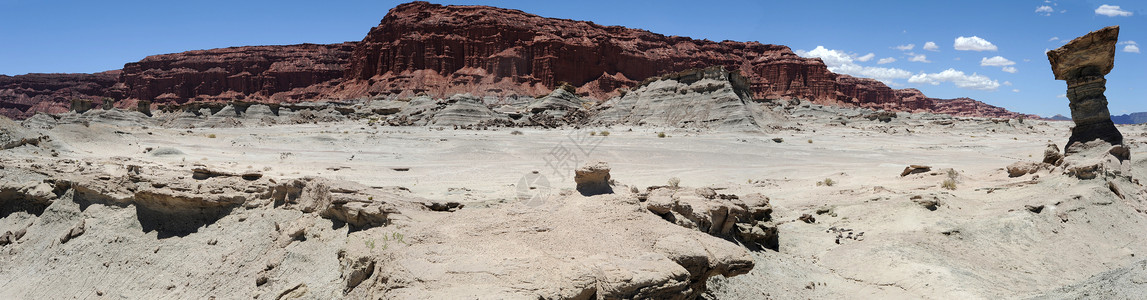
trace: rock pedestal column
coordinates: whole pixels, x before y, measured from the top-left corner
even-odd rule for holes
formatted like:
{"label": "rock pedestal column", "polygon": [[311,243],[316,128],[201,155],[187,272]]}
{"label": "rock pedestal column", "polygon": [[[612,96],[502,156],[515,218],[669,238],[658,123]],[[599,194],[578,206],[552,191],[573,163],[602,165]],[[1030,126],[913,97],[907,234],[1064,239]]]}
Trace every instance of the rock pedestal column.
{"label": "rock pedestal column", "polygon": [[1061,47],[1047,53],[1056,80],[1065,80],[1068,86],[1066,95],[1069,100],[1072,118],[1076,125],[1073,129],[1066,148],[1077,142],[1084,143],[1099,139],[1114,145],[1121,145],[1123,137],[1110,118],[1107,99],[1104,95],[1106,79],[1103,77],[1110,72],[1113,67],[1114,54],[1119,30],[1119,26],[1112,26],[1095,31],[1073,40]]}

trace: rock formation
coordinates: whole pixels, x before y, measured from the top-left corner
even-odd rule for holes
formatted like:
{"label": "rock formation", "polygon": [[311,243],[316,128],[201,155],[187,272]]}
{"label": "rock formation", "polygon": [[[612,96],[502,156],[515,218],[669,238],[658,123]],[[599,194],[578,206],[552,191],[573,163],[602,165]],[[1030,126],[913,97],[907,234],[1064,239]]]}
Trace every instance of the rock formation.
{"label": "rock formation", "polygon": [[89,101],[116,96],[109,93],[108,89],[117,83],[120,72],[118,70],[92,74],[41,74],[37,73],[13,76],[0,75],[0,115],[15,119],[25,119],[38,112],[51,113],[61,113],[69,111],[72,100],[83,99]]}
{"label": "rock formation", "polygon": [[1024,116],[973,100],[959,101],[926,98],[915,89],[894,90],[875,80],[832,73],[819,58],[801,58],[785,46],[746,42],[696,40],[685,37],[661,35],[642,30],[598,25],[591,22],[546,18],[516,10],[479,6],[443,6],[420,1],[396,6],[356,47],[347,69],[346,80],[334,93],[343,98],[379,94],[413,95],[424,92],[441,98],[457,93],[503,96],[516,95],[533,96],[547,93],[564,81],[575,86],[579,94],[600,100],[621,94],[620,89],[638,86],[638,81],[656,76],[692,69],[720,66],[740,72],[747,78],[752,99],[802,98],[819,103],[900,111],[938,111],[964,116],[1019,117]]}
{"label": "rock formation", "polygon": [[[748,273],[756,263],[746,248],[703,232],[671,224],[643,208],[635,194],[615,194],[589,198],[578,195],[558,196],[559,206],[524,210],[512,206],[471,209],[434,209],[439,201],[412,196],[407,188],[368,186],[353,182],[312,177],[286,178],[219,176],[189,176],[198,171],[127,157],[110,161],[54,158],[36,155],[37,159],[0,157],[0,278],[10,279],[0,293],[3,299],[48,298],[77,294],[103,294],[117,298],[152,298],[157,294],[179,298],[208,298],[247,294],[254,298],[282,298],[375,299],[379,298],[590,299],[595,296],[607,299],[696,299],[707,290],[706,281],[715,276],[730,277]],[[687,216],[709,220],[706,215],[723,216],[713,220],[729,233],[735,219],[716,209],[732,202],[737,227],[757,224],[750,216],[764,217],[768,199],[756,199],[751,209],[740,201],[713,203],[711,212]],[[52,290],[41,287],[65,276],[106,277],[103,281],[65,281]],[[211,167],[211,174],[239,174],[237,169]],[[736,199],[729,194],[719,199]]]}
{"label": "rock formation", "polygon": [[342,77],[345,63],[354,47],[354,42],[327,45],[307,44],[276,46],[253,46],[191,51],[178,53],[149,56],[138,62],[125,64],[119,83],[114,89],[127,98],[152,101],[156,103],[182,103],[190,101],[270,100],[274,102],[293,102],[299,100],[317,100]]}
{"label": "rock formation", "polygon": [[652,78],[621,97],[615,98],[604,104],[606,108],[592,120],[604,124],[622,124],[678,127],[713,128],[753,130],[761,129],[757,117],[764,113],[751,100],[748,80],[736,72],[729,72],[722,66],[700,69],[694,69]]}
{"label": "rock formation", "polygon": [[1111,26],[1090,33],[1084,36],[1074,39],[1063,46],[1047,53],[1056,80],[1066,80],[1068,87],[1067,92],[1073,119],[1076,125],[1073,129],[1066,147],[1069,148],[1077,142],[1084,143],[1099,139],[1113,145],[1122,145],[1123,138],[1111,119],[1107,100],[1104,95],[1106,79],[1103,77],[1113,68],[1116,45],[1119,30],[1119,26]]}
{"label": "rock formation", "polygon": [[640,84],[644,79],[691,69],[721,66],[745,76],[751,99],[801,98],[823,104],[901,111],[946,113],[963,116],[1035,118],[966,98],[946,100],[926,97],[916,89],[893,90],[879,81],[832,73],[820,59],[799,57],[786,46],[746,42],[696,40],[685,37],[661,35],[642,30],[598,25],[591,22],[545,18],[520,11],[482,6],[444,6],[415,1],[394,8],[360,43],[233,47],[150,56],[138,62],[127,63],[123,70],[92,74],[34,74],[0,77],[0,114],[23,120],[36,112],[66,112],[69,100],[79,98],[94,100],[107,97],[117,100],[116,108],[136,108],[139,100],[162,104],[240,100],[272,103],[319,100],[325,98],[347,99],[381,95],[407,97],[423,93],[442,98],[466,92],[480,97],[535,96],[545,94],[564,83],[573,85],[578,95],[604,101]]}
{"label": "rock formation", "polygon": [[579,193],[585,196],[589,196],[613,193],[610,181],[610,168],[608,164],[604,162],[596,162],[582,166],[575,170],[574,180],[576,184],[576,188]]}

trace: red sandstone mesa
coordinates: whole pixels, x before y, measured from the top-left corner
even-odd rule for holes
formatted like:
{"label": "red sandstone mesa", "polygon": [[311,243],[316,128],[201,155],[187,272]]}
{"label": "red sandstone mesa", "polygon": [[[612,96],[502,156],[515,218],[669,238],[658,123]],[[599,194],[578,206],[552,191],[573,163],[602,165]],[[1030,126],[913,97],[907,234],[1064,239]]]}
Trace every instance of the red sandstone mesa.
{"label": "red sandstone mesa", "polygon": [[252,46],[193,51],[150,56],[138,62],[128,63],[116,80],[117,71],[94,74],[33,74],[0,78],[0,114],[21,119],[37,112],[65,112],[71,98],[115,98],[118,107],[134,107],[136,100],[148,100],[158,104],[183,103],[190,101],[222,101],[287,102],[354,98],[384,94],[404,96],[421,93],[444,97],[457,93],[470,93],[481,96],[532,96],[547,94],[561,82],[572,83],[580,94],[602,101],[650,77],[690,69],[721,65],[740,72],[749,79],[754,99],[801,98],[824,104],[913,112],[937,112],[962,116],[1035,118],[966,98],[948,100],[929,98],[916,89],[892,89],[879,81],[832,73],[819,58],[801,58],[786,46],[746,42],[696,40],[685,37],[660,35],[644,30],[598,25],[591,22],[546,18],[516,10],[479,6],[445,6],[415,1],[393,8],[361,42],[321,45]]}
{"label": "red sandstone mesa", "polygon": [[578,92],[600,100],[617,94],[616,89],[630,87],[642,79],[661,74],[716,65],[739,71],[750,79],[755,99],[795,98],[810,99],[817,103],[903,111],[934,111],[967,116],[1018,117],[1022,115],[966,98],[949,100],[929,98],[914,89],[894,90],[879,81],[831,73],[820,59],[799,57],[786,46],[746,42],[696,40],[684,37],[660,35],[643,30],[598,25],[591,22],[546,18],[516,10],[479,6],[444,6],[419,1],[397,6],[356,47],[347,70],[346,79],[334,94],[344,97],[379,94],[410,94],[423,92],[438,96],[467,92],[479,95],[536,95],[546,93],[561,81],[578,86]]}

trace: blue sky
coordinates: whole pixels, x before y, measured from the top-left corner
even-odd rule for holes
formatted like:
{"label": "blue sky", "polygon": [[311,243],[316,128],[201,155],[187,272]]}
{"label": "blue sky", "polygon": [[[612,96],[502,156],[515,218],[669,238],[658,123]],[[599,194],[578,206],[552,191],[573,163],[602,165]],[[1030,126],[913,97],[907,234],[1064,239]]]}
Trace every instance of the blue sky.
{"label": "blue sky", "polygon": [[[479,4],[518,9],[543,16],[592,21],[596,23],[646,29],[656,33],[714,40],[756,41],[786,45],[802,55],[821,57],[837,72],[877,78],[896,88],[916,87],[933,98],[969,97],[1016,111],[1041,115],[1068,114],[1065,82],[1054,80],[1044,52],[1090,31],[1112,25],[1121,25],[1120,42],[1147,42],[1147,2],[1119,0],[1087,1],[1048,0],[956,1],[613,1],[430,1],[445,4]],[[149,55],[232,46],[359,41],[391,8],[406,1],[104,1],[0,0],[0,74],[71,72],[96,72],[118,68]],[[1113,114],[1147,111],[1143,83],[1147,83],[1144,54],[1129,51],[1145,45],[1120,44],[1114,70],[1109,74],[1107,95]]]}

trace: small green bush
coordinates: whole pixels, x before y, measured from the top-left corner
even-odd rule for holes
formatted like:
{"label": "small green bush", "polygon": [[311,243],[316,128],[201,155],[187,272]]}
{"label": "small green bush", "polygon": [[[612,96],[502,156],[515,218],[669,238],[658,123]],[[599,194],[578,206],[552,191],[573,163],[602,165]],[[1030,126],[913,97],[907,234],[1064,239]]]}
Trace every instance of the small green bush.
{"label": "small green bush", "polygon": [[657,135],[660,138],[665,138],[666,136],[665,132],[658,132]]}
{"label": "small green bush", "polygon": [[208,134],[207,137],[210,138],[216,138],[216,135],[214,134]]}
{"label": "small green bush", "polygon": [[836,184],[836,182],[830,178],[826,178],[825,180],[818,182],[817,181],[817,186],[832,186]]}
{"label": "small green bush", "polygon": [[602,136],[609,136],[610,134],[610,132],[608,131],[601,131],[600,134]]}

